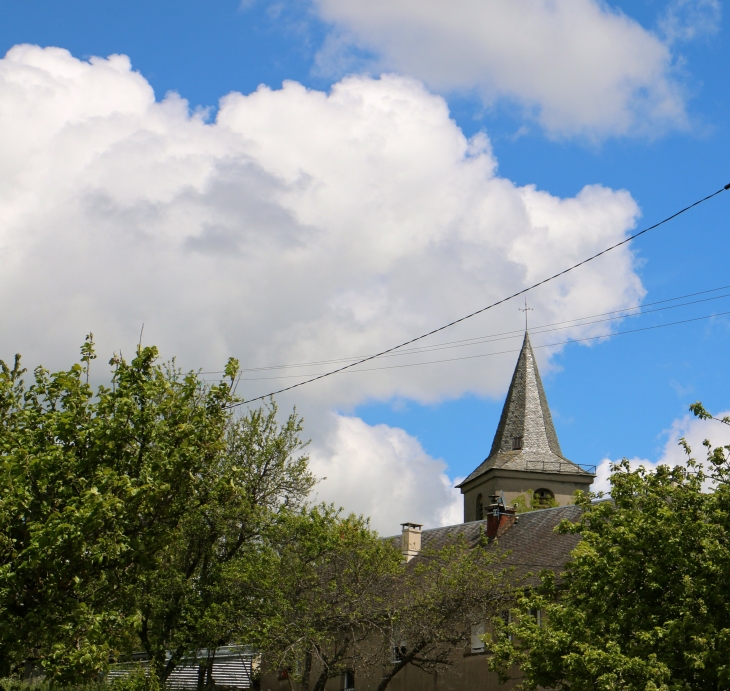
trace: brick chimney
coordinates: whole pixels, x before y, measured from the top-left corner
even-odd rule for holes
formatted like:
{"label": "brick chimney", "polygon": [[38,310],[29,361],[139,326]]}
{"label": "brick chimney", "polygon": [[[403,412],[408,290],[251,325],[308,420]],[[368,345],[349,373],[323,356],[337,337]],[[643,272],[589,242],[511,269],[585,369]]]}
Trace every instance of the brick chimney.
{"label": "brick chimney", "polygon": [[492,496],[491,498],[496,501],[489,506],[485,511],[487,524],[486,533],[488,539],[492,540],[499,537],[515,523],[517,519],[515,507],[509,507],[505,506],[503,496]]}
{"label": "brick chimney", "polygon": [[405,561],[408,562],[413,558],[418,555],[421,549],[421,533],[422,525],[408,522],[402,524],[402,531],[401,550]]}

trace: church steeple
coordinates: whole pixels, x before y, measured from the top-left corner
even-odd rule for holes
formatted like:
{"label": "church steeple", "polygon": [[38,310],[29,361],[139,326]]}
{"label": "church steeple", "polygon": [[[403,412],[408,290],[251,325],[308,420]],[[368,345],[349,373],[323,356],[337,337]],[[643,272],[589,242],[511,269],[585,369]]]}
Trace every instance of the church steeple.
{"label": "church steeple", "polygon": [[[587,489],[593,479],[593,475],[564,457],[557,436],[529,336],[526,330],[522,347],[512,379],[489,455],[459,486],[465,495],[478,486],[488,483],[484,490],[494,494],[499,488],[514,496],[529,489],[536,491],[543,485],[555,485],[554,489],[540,489],[556,498],[556,492],[566,491],[568,498],[576,488]],[[465,520],[475,520],[467,518],[469,511],[465,506]],[[571,489],[566,483],[574,485]]]}
{"label": "church steeple", "polygon": [[558,457],[562,457],[562,453],[554,426],[528,333],[525,332],[524,340],[489,456],[502,452],[520,449],[531,454],[549,452]]}

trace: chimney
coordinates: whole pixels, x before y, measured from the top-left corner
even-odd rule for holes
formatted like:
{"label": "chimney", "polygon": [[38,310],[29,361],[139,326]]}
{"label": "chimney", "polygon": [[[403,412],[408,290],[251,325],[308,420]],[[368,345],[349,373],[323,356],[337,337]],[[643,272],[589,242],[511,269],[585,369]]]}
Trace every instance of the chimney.
{"label": "chimney", "polygon": [[486,511],[486,521],[487,525],[486,534],[488,539],[492,540],[499,537],[515,523],[517,519],[515,507],[506,507],[504,501],[503,495],[501,492],[499,496],[492,495],[493,502]]}
{"label": "chimney", "polygon": [[408,562],[413,558],[418,555],[421,549],[421,531],[422,525],[408,522],[402,524],[402,531],[401,550],[405,561]]}

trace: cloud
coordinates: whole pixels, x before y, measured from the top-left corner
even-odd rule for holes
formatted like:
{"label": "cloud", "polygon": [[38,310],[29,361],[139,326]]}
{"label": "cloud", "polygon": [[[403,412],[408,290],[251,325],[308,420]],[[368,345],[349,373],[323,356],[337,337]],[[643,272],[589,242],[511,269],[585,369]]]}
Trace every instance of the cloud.
{"label": "cloud", "polygon": [[[95,372],[103,380],[103,360],[116,349],[131,354],[144,322],[144,338],[185,368],[201,366],[212,380],[231,354],[247,369],[238,391],[245,397],[258,396],[330,367],[327,363],[281,369],[255,369],[295,363],[311,363],[370,353],[407,339],[515,291],[620,240],[634,224],[639,210],[629,193],[591,184],[572,198],[560,198],[531,186],[519,187],[496,173],[497,164],[485,133],[467,140],[450,117],[446,103],[414,79],[390,75],[380,78],[348,77],[323,94],[289,81],[280,89],[226,95],[212,124],[175,93],[156,103],[152,88],[123,55],[80,61],[63,49],[15,46],[0,63],[0,297],[3,318],[0,358],[22,351],[27,366],[68,367],[87,331],[94,331],[101,356]],[[317,448],[340,454],[330,438],[366,437],[364,423],[332,422],[331,410],[346,413],[365,401],[400,398],[430,403],[466,394],[501,397],[509,381],[520,339],[381,360],[373,368],[503,351],[507,354],[429,365],[343,374],[279,397],[283,410],[297,403]],[[530,297],[535,322],[546,323],[623,308],[640,300],[644,293],[629,249],[625,246],[537,291]],[[445,341],[517,329],[522,321],[516,305],[508,304],[446,334]],[[586,325],[565,333],[577,337],[611,333],[607,325]],[[421,504],[399,506],[399,520],[417,520]],[[424,520],[434,520],[451,506],[444,493]],[[417,461],[432,474],[430,488],[442,481],[438,462]],[[403,451],[404,464],[419,455],[406,442],[389,446]],[[385,431],[374,428],[371,448],[384,444]],[[545,368],[550,353],[539,350]]]}
{"label": "cloud", "polygon": [[673,0],[668,5],[659,22],[659,27],[669,43],[694,40],[700,37],[714,34],[719,32],[722,9],[719,0]]}
{"label": "cloud", "polygon": [[[701,463],[705,462],[706,452],[703,441],[708,438],[714,447],[730,445],[730,427],[713,420],[701,420],[692,416],[687,415],[674,421],[669,429],[665,431],[667,440],[662,453],[658,460],[654,461],[636,458],[628,459],[632,470],[642,467],[653,471],[658,465],[667,465],[671,467],[686,464],[687,458],[684,448],[680,446],[679,441],[684,438],[692,450],[692,458]],[[610,492],[610,466],[613,461],[607,458],[602,460],[597,469],[597,477],[590,490],[595,491]],[[720,418],[730,415],[730,411],[718,413],[715,417]]]}
{"label": "cloud", "polygon": [[[598,0],[570,0],[562,3],[543,0],[453,0],[449,2],[433,0],[315,0],[320,16],[334,28],[318,56],[318,68],[326,73],[361,68],[394,70],[415,76],[439,91],[477,91],[488,105],[503,97],[521,105],[527,115],[536,119],[552,136],[585,136],[593,139],[613,135],[643,134],[653,136],[669,129],[687,127],[683,89],[673,73],[673,59],[668,43],[619,11]],[[683,19],[688,13],[678,9],[668,14],[664,23],[676,33],[689,25]],[[675,5],[698,5],[697,0],[676,0]],[[693,13],[705,17],[706,11]]]}
{"label": "cloud", "polygon": [[431,527],[458,523],[464,520],[461,495],[447,475],[445,462],[429,457],[416,439],[402,430],[383,425],[369,426],[357,417],[335,415],[333,433],[329,435],[326,446],[315,449],[312,455],[311,466],[316,475],[324,478],[317,487],[318,499],[346,507],[350,511],[372,517],[373,526],[383,535],[396,534],[402,522],[416,522]]}

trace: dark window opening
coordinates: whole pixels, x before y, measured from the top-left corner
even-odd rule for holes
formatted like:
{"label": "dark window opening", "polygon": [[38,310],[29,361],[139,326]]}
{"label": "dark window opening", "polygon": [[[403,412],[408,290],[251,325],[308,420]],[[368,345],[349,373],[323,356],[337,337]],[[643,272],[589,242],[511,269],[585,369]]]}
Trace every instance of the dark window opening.
{"label": "dark window opening", "polygon": [[[500,612],[499,616],[503,623],[505,627],[509,626],[513,621],[511,612],[505,611],[501,613]],[[508,636],[509,641],[513,641],[513,635],[510,633]]]}
{"label": "dark window opening", "polygon": [[514,436],[512,442],[512,449],[515,450],[521,450],[523,447],[523,437],[521,436]]}
{"label": "dark window opening", "polygon": [[343,673],[342,678],[343,685],[342,688],[343,691],[354,691],[355,686],[354,675],[354,671],[347,671]]}
{"label": "dark window opening", "polygon": [[393,663],[397,663],[402,661],[407,652],[407,649],[405,645],[397,645],[393,647],[393,660],[392,658]]}
{"label": "dark window opening", "polygon": [[533,496],[536,503],[541,506],[548,507],[552,506],[555,501],[553,492],[548,489],[542,488],[535,491]]}
{"label": "dark window opening", "polygon": [[476,501],[476,520],[483,520],[484,517],[483,500],[482,494],[478,494]]}

